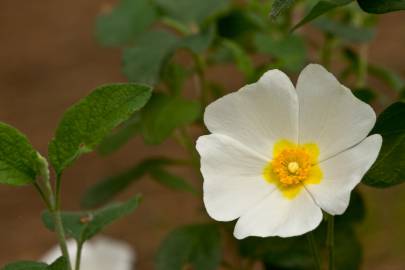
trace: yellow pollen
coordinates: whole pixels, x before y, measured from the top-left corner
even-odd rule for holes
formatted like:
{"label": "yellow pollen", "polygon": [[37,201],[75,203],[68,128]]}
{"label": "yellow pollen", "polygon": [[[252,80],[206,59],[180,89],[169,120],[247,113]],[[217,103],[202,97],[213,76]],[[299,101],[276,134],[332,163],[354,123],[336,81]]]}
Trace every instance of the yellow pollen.
{"label": "yellow pollen", "polygon": [[299,169],[300,168],[298,163],[296,162],[290,162],[287,167],[290,173],[295,174]]}

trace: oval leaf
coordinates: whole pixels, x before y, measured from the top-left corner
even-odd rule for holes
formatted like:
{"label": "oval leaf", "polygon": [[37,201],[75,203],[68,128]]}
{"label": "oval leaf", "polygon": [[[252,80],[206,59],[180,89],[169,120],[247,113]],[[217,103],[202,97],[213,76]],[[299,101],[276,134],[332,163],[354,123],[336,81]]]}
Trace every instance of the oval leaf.
{"label": "oval leaf", "polygon": [[4,123],[0,123],[0,183],[12,185],[21,185],[33,183],[39,173],[37,153],[31,145],[26,137],[16,129]]}
{"label": "oval leaf", "polygon": [[381,113],[374,128],[371,132],[371,134],[381,134],[383,138],[383,144],[379,156],[374,164],[362,180],[365,184],[376,187],[387,187],[402,183],[405,181],[405,123],[405,102],[400,101],[393,104]]}
{"label": "oval leaf", "polygon": [[151,88],[147,86],[136,84],[114,84],[100,87],[95,90],[88,96],[72,107],[65,113],[57,129],[56,134],[49,146],[49,158],[58,175],[77,158],[84,153],[91,152],[102,140],[107,135],[118,125],[130,117],[130,115],[144,106],[150,97],[151,93]]}
{"label": "oval leaf", "polygon": [[380,0],[376,1],[368,0],[357,0],[361,8],[365,11],[369,13],[379,14],[386,13],[394,11],[403,10],[405,10],[405,0]]}

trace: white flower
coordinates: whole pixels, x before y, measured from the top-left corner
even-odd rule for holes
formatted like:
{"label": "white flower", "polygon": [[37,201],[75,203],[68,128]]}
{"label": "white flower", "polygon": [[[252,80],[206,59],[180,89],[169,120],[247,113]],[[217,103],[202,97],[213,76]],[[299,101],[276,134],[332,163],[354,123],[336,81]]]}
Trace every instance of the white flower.
{"label": "white flower", "polygon": [[[105,237],[98,237],[93,240],[86,242],[83,247],[81,261],[81,269],[86,270],[132,270],[135,259],[135,254],[132,248],[126,243]],[[58,245],[49,250],[42,258],[41,261],[50,264],[62,255]],[[72,264],[75,266],[77,246],[75,240],[72,239],[67,241],[67,244]]]}
{"label": "white flower", "polygon": [[201,169],[204,179],[204,202],[209,215],[219,221],[229,221],[238,219],[234,232],[236,238],[241,239],[250,236],[266,237],[271,236],[289,237],[303,234],[316,228],[322,220],[322,210],[332,215],[342,214],[348,206],[351,192],[376,159],[382,143],[381,135],[373,135],[366,138],[376,121],[375,113],[371,107],[354,96],[349,89],[339,83],[334,76],[319,65],[310,64],[301,72],[295,89],[289,78],[280,70],[271,70],[264,74],[257,83],[245,86],[237,92],[225,96],[212,103],[206,109],[204,119],[206,126],[212,134],[199,137],[197,144],[197,149],[201,156]]}

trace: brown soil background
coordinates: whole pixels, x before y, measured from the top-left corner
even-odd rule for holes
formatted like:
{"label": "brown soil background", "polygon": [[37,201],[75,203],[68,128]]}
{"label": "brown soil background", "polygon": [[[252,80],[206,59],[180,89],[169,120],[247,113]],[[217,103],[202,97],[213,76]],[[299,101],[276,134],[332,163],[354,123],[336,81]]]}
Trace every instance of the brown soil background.
{"label": "brown soil background", "polygon": [[[12,0],[0,0],[0,120],[16,127],[28,135],[32,143],[41,153],[46,154],[48,143],[64,110],[99,85],[112,82],[126,81],[120,72],[120,51],[101,48],[93,38],[94,20],[104,2],[99,0],[73,1],[44,0],[40,1]],[[145,179],[135,184],[120,198],[124,198],[141,191],[146,199],[136,213],[110,227],[105,233],[114,237],[128,240],[138,252],[137,269],[153,269],[153,257],[159,242],[169,230],[179,225],[206,219],[201,214],[201,202],[190,195],[171,191]],[[362,187],[369,208],[366,222],[358,228],[365,248],[363,269],[394,270],[405,269],[405,185],[385,190],[379,190]],[[36,259],[55,243],[55,237],[42,227],[39,216],[43,206],[32,187],[12,188],[0,185],[0,266],[9,261],[24,259]],[[63,205],[65,209],[78,209],[78,201],[85,189],[103,177],[121,171],[147,156],[160,153],[168,153],[180,156],[184,154],[171,140],[160,147],[148,147],[136,138],[126,147],[106,158],[92,154],[84,157],[66,172],[63,183]],[[381,16],[377,36],[370,49],[370,61],[392,68],[405,76],[405,12],[399,12]],[[233,70],[222,70],[218,77],[227,78],[229,89],[237,89],[242,81],[230,80],[236,76],[222,76]],[[183,172],[191,177],[192,172]]]}

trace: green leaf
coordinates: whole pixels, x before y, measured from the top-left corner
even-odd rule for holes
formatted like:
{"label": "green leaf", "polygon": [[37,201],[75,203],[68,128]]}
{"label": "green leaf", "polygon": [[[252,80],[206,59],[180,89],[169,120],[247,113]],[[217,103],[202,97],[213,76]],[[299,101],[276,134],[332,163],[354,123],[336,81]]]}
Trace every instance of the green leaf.
{"label": "green leaf", "polygon": [[1,268],[1,270],[45,270],[47,269],[47,265],[44,263],[35,262],[29,261],[20,261],[18,262],[14,262],[6,265]]}
{"label": "green leaf", "polygon": [[68,266],[67,261],[64,257],[60,257],[54,262],[50,265],[48,266],[47,264],[39,262],[27,261],[23,261],[15,262],[8,264],[1,268],[1,270],[68,270]]}
{"label": "green leaf", "polygon": [[35,182],[36,178],[39,173],[38,160],[37,154],[25,136],[16,129],[6,124],[0,122],[0,183],[12,185],[23,185]]}
{"label": "green leaf", "polygon": [[121,0],[119,4],[109,13],[98,16],[96,24],[96,37],[102,45],[109,46],[125,45],[133,42],[138,35],[146,30],[155,20],[157,15],[155,9],[150,0]]}
{"label": "green leaf", "polygon": [[254,72],[254,67],[253,62],[245,50],[237,43],[233,41],[225,39],[222,40],[222,45],[227,49],[228,49],[236,63],[237,67],[244,75],[247,82],[251,82]]}
{"label": "green leaf", "polygon": [[377,95],[372,89],[368,88],[359,88],[353,90],[353,94],[358,98],[364,102],[369,103],[370,103],[376,99]]}
{"label": "green leaf", "polygon": [[151,169],[150,173],[153,179],[163,185],[176,190],[186,191],[192,193],[192,194],[196,194],[198,193],[196,189],[185,180],[182,178],[178,176],[171,173],[165,169],[160,167],[156,167]]}
{"label": "green leaf", "polygon": [[159,82],[162,69],[166,60],[170,57],[178,42],[178,38],[174,35],[166,31],[158,30],[150,31],[142,35],[138,38],[134,47],[124,49],[123,56],[123,71],[130,81],[154,85]]}
{"label": "green leaf", "polygon": [[[63,225],[67,235],[74,238],[79,244],[91,238],[113,222],[133,212],[138,206],[141,201],[141,196],[138,195],[124,203],[115,203],[101,209],[93,211],[69,212],[62,212],[61,215]],[[54,230],[54,224],[52,215],[49,211],[45,211],[42,216],[43,222],[48,229],[52,231]]]}
{"label": "green leaf", "polygon": [[335,21],[325,18],[318,18],[313,24],[318,28],[325,32],[333,35],[345,40],[349,42],[360,43],[370,42],[375,36],[375,32],[373,28],[362,28],[347,24]]}
{"label": "green leaf", "polygon": [[108,201],[121,192],[126,188],[132,183],[138,180],[148,172],[149,172],[151,168],[160,166],[173,164],[173,161],[167,158],[151,158],[141,162],[132,168],[124,172],[114,176],[109,177],[97,183],[94,186],[87,190],[83,198],[82,197],[81,205],[86,208],[94,207],[99,205]]}
{"label": "green leaf", "polygon": [[366,12],[376,14],[388,13],[389,12],[401,10],[405,10],[405,0],[381,0],[377,1],[369,0],[357,0],[357,1],[362,9]]}
{"label": "green leaf", "polygon": [[197,54],[201,53],[209,48],[213,41],[215,36],[215,27],[207,27],[207,28],[198,33],[189,35],[184,37],[178,44],[177,47],[182,48],[186,48],[190,50],[194,53]]}
{"label": "green leaf", "polygon": [[191,72],[183,67],[183,66],[178,64],[172,63],[170,63],[165,66],[162,77],[163,82],[165,83],[169,91],[172,95],[176,96],[180,95],[183,88],[183,86],[188,76]]}
{"label": "green leaf", "polygon": [[201,105],[195,101],[186,100],[180,97],[172,97],[162,94],[157,94],[157,93],[152,96],[151,100],[142,112],[142,125],[141,129],[143,137],[146,143],[151,144],[159,144],[169,137],[175,129],[192,123],[200,117],[201,113]]}
{"label": "green leaf", "polygon": [[261,26],[255,20],[252,14],[243,9],[234,9],[217,20],[217,27],[218,35],[224,38],[233,40],[238,39],[246,34],[252,33],[258,30]]}
{"label": "green leaf", "polygon": [[276,39],[269,35],[258,33],[254,39],[254,44],[257,49],[260,53],[264,53],[269,54],[277,60],[276,66],[278,66],[289,71],[296,72],[302,69],[305,64],[307,56],[307,52],[304,40],[299,36],[291,34],[280,39]]}
{"label": "green leaf", "polygon": [[120,148],[128,142],[132,138],[140,132],[140,112],[136,112],[118,128],[102,140],[99,146],[98,150],[101,155],[108,155],[114,152]]}
{"label": "green leaf", "polygon": [[405,87],[405,81],[400,75],[393,71],[384,67],[382,67],[374,65],[368,65],[368,70],[371,75],[377,78],[388,85],[389,87],[398,92],[404,91]]}
{"label": "green leaf", "polygon": [[272,6],[270,14],[273,18],[276,18],[281,12],[290,7],[291,7],[295,0],[274,0]]}
{"label": "green leaf", "polygon": [[376,161],[362,180],[366,184],[375,187],[383,188],[388,187],[402,183],[405,181],[405,120],[405,101],[400,101],[393,104],[383,111],[378,118],[375,126],[371,132],[371,134],[381,134],[383,138],[383,144],[379,155]]}
{"label": "green leaf", "polygon": [[188,25],[193,24],[200,24],[204,22],[210,18],[214,17],[223,12],[227,9],[229,4],[229,0],[206,0],[202,1],[198,0],[155,0],[156,4],[160,7],[164,14]]}
{"label": "green leaf", "polygon": [[158,270],[177,270],[182,269],[187,266],[189,266],[196,270],[213,270],[218,269],[221,257],[221,250],[220,233],[216,225],[212,224],[202,224],[200,225],[189,225],[178,228],[171,232],[164,240],[158,250],[155,262],[155,268]]}
{"label": "green leaf", "polygon": [[64,115],[57,129],[56,134],[49,146],[49,158],[58,175],[77,158],[82,154],[90,152],[118,125],[128,118],[133,113],[145,105],[151,94],[151,88],[143,85],[133,84],[114,84],[99,87],[88,96],[80,101],[69,109]]}
{"label": "green leaf", "polygon": [[349,4],[354,0],[320,0],[309,12],[301,21],[294,26],[292,30],[294,30],[326,13],[336,8],[344,6]]}

